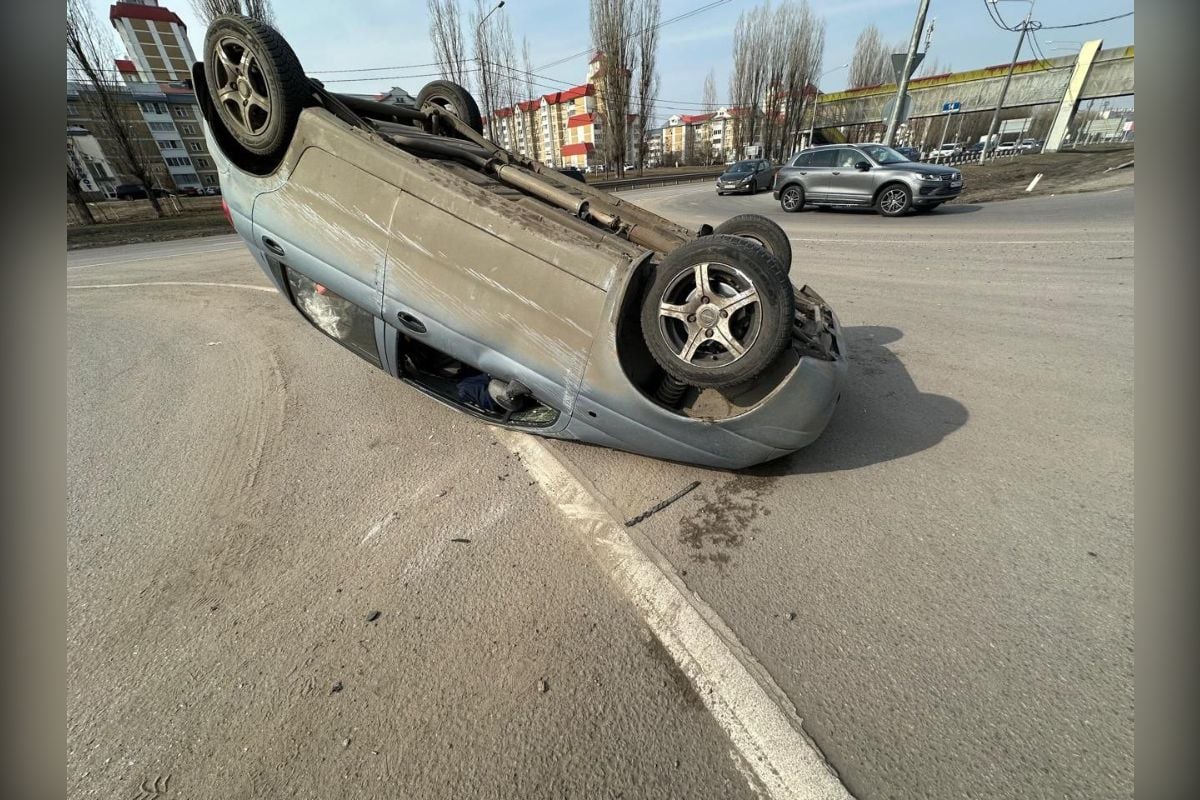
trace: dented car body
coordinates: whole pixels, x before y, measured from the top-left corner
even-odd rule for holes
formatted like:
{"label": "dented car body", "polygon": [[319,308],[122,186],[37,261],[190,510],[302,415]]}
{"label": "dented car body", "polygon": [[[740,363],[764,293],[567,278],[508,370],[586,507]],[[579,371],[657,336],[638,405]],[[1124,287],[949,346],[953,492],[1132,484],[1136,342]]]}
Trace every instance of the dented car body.
{"label": "dented car body", "polygon": [[[733,387],[709,388],[664,382],[665,372],[648,351],[638,314],[663,252],[632,241],[627,229],[599,229],[571,213],[459,159],[418,154],[397,146],[382,129],[357,125],[336,107],[315,102],[300,111],[285,151],[270,171],[243,169],[230,154],[233,145],[210,101],[203,105],[210,150],[216,157],[224,200],[233,226],[278,291],[313,324],[363,358],[441,402],[496,424],[542,435],[597,444],[655,457],[723,468],[741,468],[788,454],[812,442],[826,428],[839,396],[847,366],[839,320],[822,298],[806,287],[796,292],[788,345],[758,377]],[[409,369],[414,347],[528,387],[535,408],[519,413],[490,413],[459,400],[446,382]],[[694,239],[700,235],[588,186],[575,189],[547,178],[551,190],[575,191],[585,204],[617,210],[661,238]],[[209,79],[200,63],[193,74],[199,88]]]}

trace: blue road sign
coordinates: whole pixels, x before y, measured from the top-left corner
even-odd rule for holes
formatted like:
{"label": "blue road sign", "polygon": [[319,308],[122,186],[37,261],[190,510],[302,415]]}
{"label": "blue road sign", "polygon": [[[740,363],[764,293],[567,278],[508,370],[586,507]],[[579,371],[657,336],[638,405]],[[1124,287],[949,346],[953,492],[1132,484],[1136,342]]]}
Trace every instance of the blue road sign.
{"label": "blue road sign", "polygon": [[948,113],[956,112],[960,111],[961,105],[960,101],[955,101],[951,102],[943,103],[942,110],[943,112]]}

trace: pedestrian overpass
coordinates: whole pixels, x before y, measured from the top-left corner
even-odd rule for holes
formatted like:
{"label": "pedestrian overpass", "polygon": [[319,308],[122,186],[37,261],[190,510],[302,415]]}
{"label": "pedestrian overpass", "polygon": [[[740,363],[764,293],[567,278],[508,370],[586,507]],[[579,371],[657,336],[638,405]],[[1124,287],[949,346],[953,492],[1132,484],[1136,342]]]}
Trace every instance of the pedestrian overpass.
{"label": "pedestrian overpass", "polygon": [[[1058,104],[1059,108],[1046,139],[1045,151],[1058,150],[1072,117],[1082,101],[1134,94],[1134,46],[1101,49],[1102,39],[1085,42],[1078,55],[1018,62],[1013,70],[1012,80],[1005,97],[1004,108]],[[908,120],[944,117],[943,104],[959,102],[961,114],[994,110],[1010,65],[1002,64],[985,68],[912,79],[908,87],[911,103]],[[846,126],[882,122],[887,102],[896,97],[897,84],[890,83],[821,95],[815,107],[814,141],[822,139],[830,143],[845,142],[845,136],[837,129]]]}

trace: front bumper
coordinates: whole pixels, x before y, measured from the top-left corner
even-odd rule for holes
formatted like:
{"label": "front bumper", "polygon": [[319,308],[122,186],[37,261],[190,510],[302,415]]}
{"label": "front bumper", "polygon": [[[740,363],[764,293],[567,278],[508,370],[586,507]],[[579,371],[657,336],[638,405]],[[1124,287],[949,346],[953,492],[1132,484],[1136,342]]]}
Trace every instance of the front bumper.
{"label": "front bumper", "polygon": [[749,191],[751,186],[751,182],[727,182],[717,181],[716,186],[717,191],[728,192]]}

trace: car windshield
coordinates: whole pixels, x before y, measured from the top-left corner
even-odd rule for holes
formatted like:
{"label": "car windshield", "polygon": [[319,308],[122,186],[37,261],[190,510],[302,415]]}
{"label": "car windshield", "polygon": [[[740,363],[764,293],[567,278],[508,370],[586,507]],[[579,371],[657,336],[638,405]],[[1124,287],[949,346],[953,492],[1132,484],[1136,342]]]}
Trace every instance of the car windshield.
{"label": "car windshield", "polygon": [[747,173],[753,171],[753,162],[747,162],[738,162],[729,167],[728,172],[731,173]]}
{"label": "car windshield", "polygon": [[869,156],[877,163],[882,165],[887,164],[909,162],[911,159],[892,148],[880,145],[867,145],[859,148]]}

